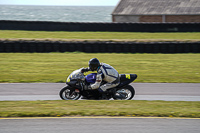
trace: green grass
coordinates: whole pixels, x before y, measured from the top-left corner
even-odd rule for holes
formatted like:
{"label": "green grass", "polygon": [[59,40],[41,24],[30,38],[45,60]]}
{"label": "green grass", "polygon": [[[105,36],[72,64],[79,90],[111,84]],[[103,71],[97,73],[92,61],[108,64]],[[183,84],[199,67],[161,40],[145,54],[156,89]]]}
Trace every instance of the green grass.
{"label": "green grass", "polygon": [[63,101],[58,101],[0,101],[0,117],[36,117],[40,116],[45,117],[49,116],[53,117],[64,116],[122,116],[133,117],[137,116],[142,117],[140,116],[155,117],[181,117],[200,118],[200,102],[182,102],[178,101],[174,102],[160,101],[132,101],[134,100],[128,101],[85,101],[87,100],[81,101]]}
{"label": "green grass", "polygon": [[200,68],[199,70],[200,62],[200,54],[125,54],[107,53],[103,54],[73,53],[0,53],[0,82],[6,82],[10,83],[15,82],[64,82],[69,74],[74,70],[78,69],[82,67],[88,67],[88,60],[94,57],[98,58],[102,62],[107,63],[111,65],[117,69],[119,73],[137,73],[138,77],[135,82],[148,82],[153,83],[157,82],[180,83],[200,83]]}
{"label": "green grass", "polygon": [[4,30],[0,30],[0,38],[5,39],[50,39],[58,39],[56,40],[63,39],[82,39],[86,40],[89,39],[100,40],[104,39],[109,40],[117,39],[133,40],[153,40],[151,39],[160,40],[199,40],[200,38],[200,33],[188,33],[145,33],[125,32],[57,32],[37,31],[20,31]]}

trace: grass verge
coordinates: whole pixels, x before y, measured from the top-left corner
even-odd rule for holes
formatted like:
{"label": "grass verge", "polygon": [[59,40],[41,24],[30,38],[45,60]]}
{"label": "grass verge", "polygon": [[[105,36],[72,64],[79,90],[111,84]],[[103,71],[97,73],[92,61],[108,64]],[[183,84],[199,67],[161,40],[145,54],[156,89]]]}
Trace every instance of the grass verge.
{"label": "grass verge", "polygon": [[132,101],[134,100],[128,101],[85,101],[87,100],[81,101],[64,101],[58,100],[60,101],[0,101],[0,117],[50,117],[73,116],[116,116],[139,117],[143,117],[141,116],[150,117],[183,117],[196,118],[200,118],[200,111],[199,113],[200,106],[200,102],[193,102],[171,101]]}
{"label": "grass verge", "polygon": [[200,64],[200,54],[125,54],[107,53],[103,54],[97,53],[98,54],[78,53],[0,53],[0,82],[2,83],[9,82],[7,83],[19,82],[23,83],[24,82],[64,82],[69,74],[74,70],[78,69],[82,67],[88,67],[88,63],[89,59],[96,57],[102,62],[107,63],[111,65],[117,69],[119,73],[137,73],[138,77],[135,82],[143,82],[156,83],[160,82],[177,83],[200,83],[200,72],[199,68]]}
{"label": "grass verge", "polygon": [[200,39],[200,33],[198,32],[175,33],[147,33],[141,32],[143,33],[137,32],[63,32],[65,31],[59,32],[39,31],[26,31],[8,30],[0,30],[0,38],[3,39],[41,39],[56,40],[60,40],[67,39],[74,40],[81,39],[82,41],[85,40],[112,40],[131,41],[145,41],[145,40],[149,41],[153,41],[157,40],[162,41],[170,41],[168,40],[179,41],[199,41]]}

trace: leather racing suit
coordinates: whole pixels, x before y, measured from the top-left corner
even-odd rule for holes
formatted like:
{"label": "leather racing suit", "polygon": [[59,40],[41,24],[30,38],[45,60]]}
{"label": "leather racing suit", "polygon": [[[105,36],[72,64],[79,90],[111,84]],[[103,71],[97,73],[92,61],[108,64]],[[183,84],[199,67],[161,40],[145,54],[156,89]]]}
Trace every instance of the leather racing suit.
{"label": "leather racing suit", "polygon": [[[107,89],[117,87],[115,86],[119,85],[120,81],[119,74],[113,67],[105,63],[101,63],[97,70],[96,82],[93,84],[89,86],[92,89],[97,89],[101,92],[105,92]],[[101,84],[102,80],[106,81],[106,83],[102,85]]]}

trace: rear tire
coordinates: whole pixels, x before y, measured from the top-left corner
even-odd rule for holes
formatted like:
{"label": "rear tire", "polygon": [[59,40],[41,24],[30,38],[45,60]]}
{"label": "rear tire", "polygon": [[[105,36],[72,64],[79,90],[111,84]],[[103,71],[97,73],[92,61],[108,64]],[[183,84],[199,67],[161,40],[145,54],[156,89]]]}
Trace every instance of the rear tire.
{"label": "rear tire", "polygon": [[66,86],[62,88],[59,94],[60,98],[64,100],[78,100],[80,98],[81,94],[74,91],[76,90],[72,89],[70,86]]}
{"label": "rear tire", "polygon": [[[129,85],[116,89],[116,93],[117,93],[121,94],[119,93],[124,94],[126,95],[125,99],[121,99],[124,100],[130,100],[134,97],[135,93],[135,89],[130,85]],[[116,98],[112,98],[116,100],[118,99]]]}

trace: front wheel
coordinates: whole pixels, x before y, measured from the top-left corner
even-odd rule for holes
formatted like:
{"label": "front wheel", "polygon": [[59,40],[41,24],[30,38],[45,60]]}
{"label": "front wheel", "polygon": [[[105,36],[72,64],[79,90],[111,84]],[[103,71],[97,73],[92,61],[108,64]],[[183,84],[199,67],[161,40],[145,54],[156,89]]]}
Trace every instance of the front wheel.
{"label": "front wheel", "polygon": [[[134,97],[135,93],[135,92],[134,88],[130,85],[128,85],[121,88],[118,88],[116,91],[116,95],[118,93],[120,95],[124,95],[122,96],[126,97],[121,100],[130,100]],[[118,99],[116,98],[112,98],[116,100]]]}
{"label": "front wheel", "polygon": [[66,86],[62,88],[59,94],[61,99],[66,100],[78,100],[80,98],[81,94],[75,91],[75,89],[73,89],[69,86]]}

